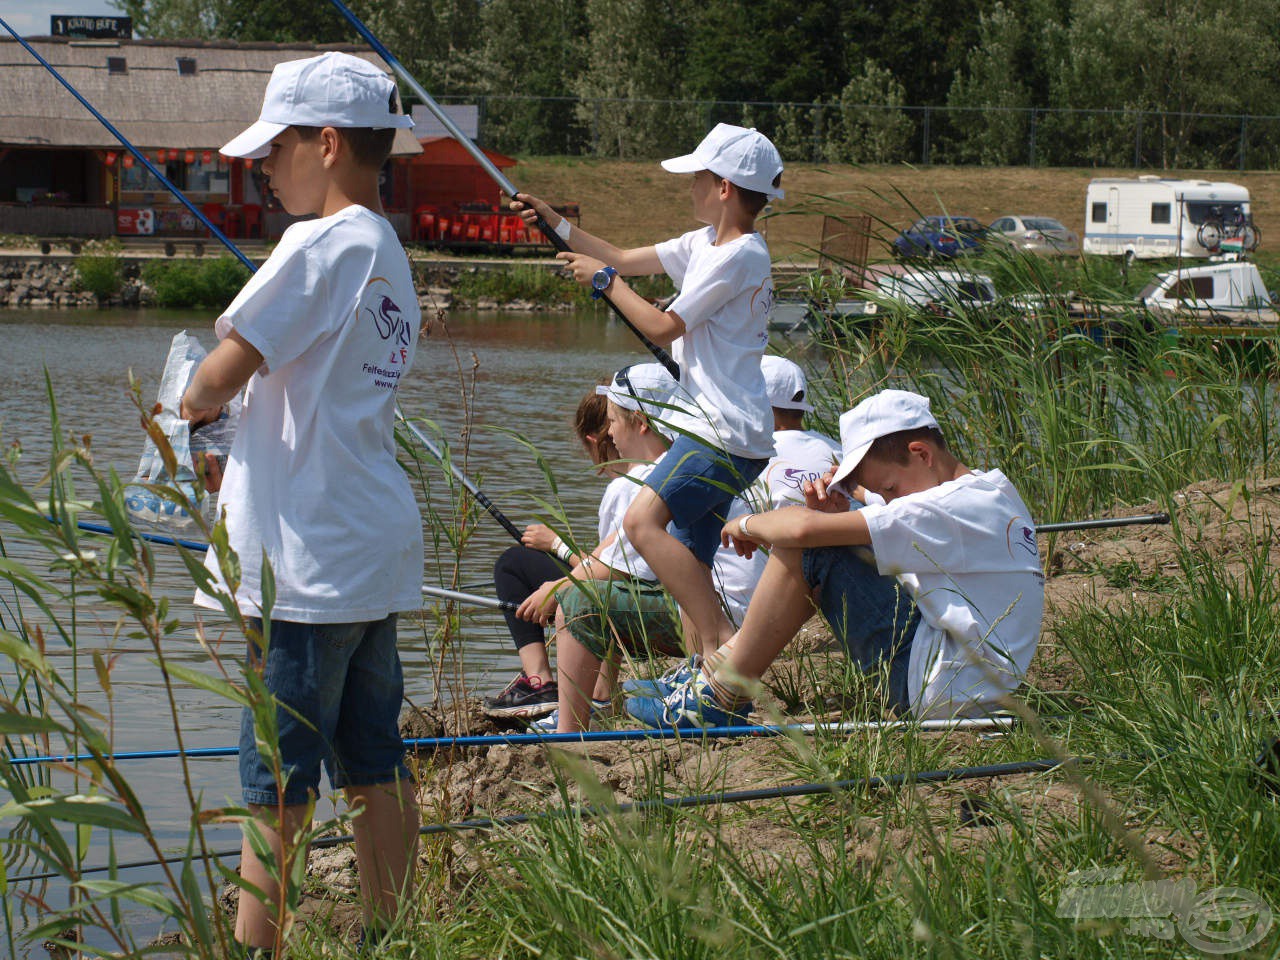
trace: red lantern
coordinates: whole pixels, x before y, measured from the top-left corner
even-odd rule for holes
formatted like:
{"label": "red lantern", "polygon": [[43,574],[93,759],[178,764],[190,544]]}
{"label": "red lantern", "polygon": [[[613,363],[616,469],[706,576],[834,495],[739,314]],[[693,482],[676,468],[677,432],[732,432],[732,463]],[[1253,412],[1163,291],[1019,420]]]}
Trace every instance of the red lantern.
{"label": "red lantern", "polygon": [[211,164],[212,160],[212,151],[206,150],[201,153],[201,161],[203,165],[207,166]]}
{"label": "red lantern", "polygon": [[159,163],[163,164],[167,162],[168,156],[168,151],[164,149],[158,150],[156,155]]}
{"label": "red lantern", "polygon": [[245,169],[248,170],[252,169],[253,164],[253,160],[249,158],[245,158],[243,161]]}
{"label": "red lantern", "polygon": [[106,166],[114,166],[117,160],[117,153],[113,151],[107,151],[104,159]]}
{"label": "red lantern", "polygon": [[123,158],[122,163],[125,168],[133,168],[135,161],[133,154],[126,154]]}
{"label": "red lantern", "polygon": [[194,150],[187,150],[184,156],[184,160],[187,165],[194,164],[196,155]]}

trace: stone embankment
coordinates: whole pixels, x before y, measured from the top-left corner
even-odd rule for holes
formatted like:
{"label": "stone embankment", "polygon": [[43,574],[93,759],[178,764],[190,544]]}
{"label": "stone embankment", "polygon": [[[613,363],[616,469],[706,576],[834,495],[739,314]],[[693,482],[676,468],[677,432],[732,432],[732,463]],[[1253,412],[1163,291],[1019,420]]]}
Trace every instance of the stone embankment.
{"label": "stone embankment", "polygon": [[[33,255],[0,255],[0,308],[133,307],[153,305],[153,292],[141,279],[142,267],[150,258],[121,257],[123,281],[120,292],[106,303],[100,305],[93,294],[81,288],[73,256]],[[461,306],[482,310],[534,311],[554,309],[573,309],[567,304],[545,305],[522,299],[503,301],[485,298],[469,303],[456,303],[453,291],[463,272],[510,269],[512,263],[501,261],[415,260],[413,262],[422,309],[435,311]]]}

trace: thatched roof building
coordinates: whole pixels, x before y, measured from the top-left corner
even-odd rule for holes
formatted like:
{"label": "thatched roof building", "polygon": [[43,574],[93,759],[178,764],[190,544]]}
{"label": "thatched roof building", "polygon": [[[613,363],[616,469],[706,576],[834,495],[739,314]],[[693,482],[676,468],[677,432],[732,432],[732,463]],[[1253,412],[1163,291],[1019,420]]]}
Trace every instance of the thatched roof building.
{"label": "thatched roof building", "polygon": [[[337,48],[361,57],[390,72],[385,62],[365,46],[158,40],[151,39],[79,41],[38,37],[27,42],[127,138],[140,148],[217,149],[257,118],[269,75],[276,64]],[[57,147],[109,149],[119,147],[116,139],[89,111],[15,40],[0,40],[0,146]],[[415,154],[421,151],[410,130],[400,130],[396,142],[396,154]]]}

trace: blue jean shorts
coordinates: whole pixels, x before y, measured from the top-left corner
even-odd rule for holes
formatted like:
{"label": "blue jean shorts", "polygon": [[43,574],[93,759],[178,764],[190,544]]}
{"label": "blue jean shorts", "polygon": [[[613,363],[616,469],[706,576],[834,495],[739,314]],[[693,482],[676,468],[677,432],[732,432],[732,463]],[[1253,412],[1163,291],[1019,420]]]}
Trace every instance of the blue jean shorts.
{"label": "blue jean shorts", "polygon": [[730,503],[757,478],[767,465],[768,459],[750,459],[729,454],[683,434],[673,444],[644,481],[664,502],[673,517],[673,535],[690,550],[699,561],[710,567],[721,544],[720,535]]}
{"label": "blue jean shorts", "polygon": [[[263,681],[281,705],[276,712],[282,770],[285,775],[284,804],[303,804],[318,793],[322,763],[334,788],[385,783],[409,778],[398,721],[403,692],[403,675],[396,645],[396,614],[379,621],[320,625],[272,620]],[[274,805],[278,802],[277,777],[258,751],[252,713],[246,708],[242,716],[238,761],[245,804]],[[258,649],[250,646],[250,663],[261,659]]]}
{"label": "blue jean shorts", "polygon": [[907,676],[911,645],[920,620],[918,608],[908,592],[895,577],[879,575],[867,548],[836,546],[805,549],[802,555],[802,574],[809,585],[816,589],[820,609],[851,659],[867,672],[879,671],[883,663],[888,662],[888,698],[892,706],[904,711],[909,708]]}

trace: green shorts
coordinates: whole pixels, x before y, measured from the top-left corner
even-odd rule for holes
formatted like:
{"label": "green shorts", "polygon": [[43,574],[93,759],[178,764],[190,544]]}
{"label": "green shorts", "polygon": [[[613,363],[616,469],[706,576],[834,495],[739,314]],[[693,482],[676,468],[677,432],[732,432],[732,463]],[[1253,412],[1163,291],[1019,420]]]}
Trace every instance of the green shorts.
{"label": "green shorts", "polygon": [[575,639],[594,655],[603,660],[618,646],[636,659],[649,659],[657,655],[679,657],[685,656],[676,603],[658,584],[637,580],[584,580],[562,586],[556,596],[564,615],[565,624]]}

